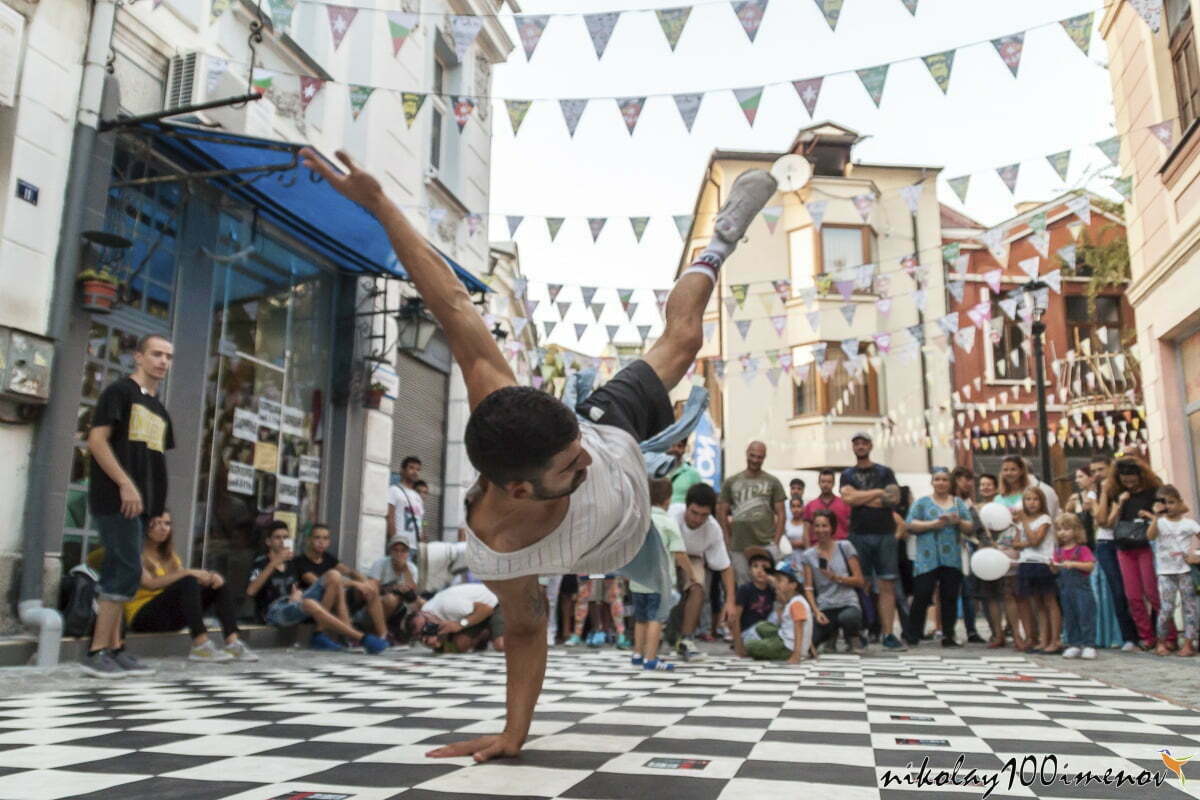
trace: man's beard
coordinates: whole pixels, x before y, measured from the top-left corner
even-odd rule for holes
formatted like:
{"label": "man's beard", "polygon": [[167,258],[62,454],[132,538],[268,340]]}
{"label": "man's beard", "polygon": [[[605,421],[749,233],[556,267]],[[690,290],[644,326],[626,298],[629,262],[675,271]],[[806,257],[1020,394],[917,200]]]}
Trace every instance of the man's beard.
{"label": "man's beard", "polygon": [[538,480],[531,481],[534,489],[533,499],[541,501],[549,501],[572,495],[586,479],[586,470],[579,470],[568,489],[564,491],[556,493],[548,493],[542,483]]}

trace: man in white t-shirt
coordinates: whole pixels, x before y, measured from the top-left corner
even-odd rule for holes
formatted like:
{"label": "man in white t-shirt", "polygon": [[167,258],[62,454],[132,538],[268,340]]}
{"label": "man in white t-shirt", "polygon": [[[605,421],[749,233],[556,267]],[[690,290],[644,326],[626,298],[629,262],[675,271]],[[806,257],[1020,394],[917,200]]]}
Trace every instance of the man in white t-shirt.
{"label": "man in white t-shirt", "polygon": [[[691,265],[681,270],[665,304],[663,332],[643,358],[633,362],[572,409],[546,392],[520,386],[468,292],[440,254],[415,230],[372,175],[360,169],[344,151],[336,155],[349,172],[341,172],[307,147],[300,154],[307,167],[379,220],[422,299],[440,325],[466,385],[470,414],[463,437],[470,462],[482,476],[468,494],[467,523],[468,564],[496,595],[506,615],[507,713],[503,732],[431,750],[430,757],[472,756],[476,762],[518,755],[527,737],[546,669],[546,601],[538,576],[558,574],[619,574],[669,594],[671,564],[651,520],[645,463],[639,445],[676,423],[669,392],[692,367],[703,342],[703,317],[723,264],[777,189],[776,180],[763,170],[748,170],[737,177],[713,223],[714,237]],[[665,614],[670,603],[661,602],[659,614]]]}
{"label": "man in white t-shirt", "polygon": [[708,583],[712,572],[720,573],[724,588],[725,606],[720,623],[729,624],[736,612],[736,598],[734,572],[721,528],[713,515],[718,501],[716,492],[707,484],[699,483],[690,487],[686,495],[684,507],[671,515],[682,535],[690,568],[689,572],[681,575],[680,585],[681,601],[680,640],[677,649],[685,660],[694,660],[701,656],[692,639],[699,624],[704,602],[709,595]]}
{"label": "man in white t-shirt", "polygon": [[389,489],[388,510],[386,518],[388,541],[392,540],[397,534],[401,535],[409,542],[410,548],[415,549],[418,543],[428,541],[423,534],[422,522],[425,510],[423,497],[417,488],[422,467],[420,459],[415,456],[406,456],[402,462],[400,483],[392,485]]}
{"label": "man in white t-shirt", "polygon": [[418,611],[412,615],[408,624],[413,637],[437,652],[470,652],[489,639],[496,650],[503,651],[503,620],[497,596],[482,583],[464,583],[447,587],[428,600],[417,600]]}

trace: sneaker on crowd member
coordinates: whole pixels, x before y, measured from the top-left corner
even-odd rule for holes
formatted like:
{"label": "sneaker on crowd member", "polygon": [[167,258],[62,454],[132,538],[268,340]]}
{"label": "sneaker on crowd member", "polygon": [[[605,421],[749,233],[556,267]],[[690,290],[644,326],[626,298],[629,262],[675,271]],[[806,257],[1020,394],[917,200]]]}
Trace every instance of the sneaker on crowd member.
{"label": "sneaker on crowd member", "polygon": [[635,655],[630,658],[630,662],[631,666],[635,667],[641,667],[644,663],[644,657],[640,655]]}
{"label": "sneaker on crowd member", "polygon": [[310,643],[310,648],[318,651],[341,652],[346,650],[345,646],[335,641],[325,633],[318,631],[311,636]]}
{"label": "sneaker on crowd member", "polygon": [[386,650],[389,646],[386,640],[380,637],[371,634],[367,634],[362,637],[361,645],[368,655],[376,655]]}
{"label": "sneaker on crowd member", "polygon": [[1066,659],[1075,659],[1080,657],[1083,650],[1079,647],[1072,646],[1065,649],[1062,654],[1062,657]]}
{"label": "sneaker on crowd member", "polygon": [[225,646],[224,651],[232,656],[234,660],[246,662],[255,662],[259,661],[259,657],[245,644],[243,640],[239,639]]}
{"label": "sneaker on crowd member", "polygon": [[577,647],[583,645],[583,640],[578,634],[572,634],[564,643],[564,647]]}
{"label": "sneaker on crowd member", "polygon": [[902,651],[907,650],[907,646],[894,634],[889,633],[881,639],[884,648],[895,651]]}
{"label": "sneaker on crowd member", "polygon": [[80,665],[83,672],[92,677],[110,679],[124,679],[128,674],[117,662],[107,649],[102,649],[97,651],[89,652],[83,658]]}
{"label": "sneaker on crowd member", "polygon": [[150,676],[155,674],[155,669],[144,664],[138,659],[123,648],[112,652],[111,656],[120,668],[128,675],[132,677],[143,677]]}
{"label": "sneaker on crowd member", "polygon": [[220,663],[234,661],[234,656],[226,650],[217,648],[211,640],[207,640],[202,643],[192,647],[189,653],[188,660],[197,662]]}
{"label": "sneaker on crowd member", "polygon": [[599,648],[604,646],[607,641],[606,633],[598,631],[591,634],[588,639],[587,646],[591,648]]}
{"label": "sneaker on crowd member", "polygon": [[648,671],[675,671],[676,667],[674,665],[658,659],[646,661],[643,664],[643,670]]}

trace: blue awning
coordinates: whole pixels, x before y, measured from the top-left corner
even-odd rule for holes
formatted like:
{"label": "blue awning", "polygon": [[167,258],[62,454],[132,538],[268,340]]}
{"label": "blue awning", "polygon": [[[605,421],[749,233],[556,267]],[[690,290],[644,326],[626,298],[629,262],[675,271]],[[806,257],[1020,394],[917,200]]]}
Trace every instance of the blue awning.
{"label": "blue awning", "polygon": [[[347,199],[323,181],[315,181],[309,169],[299,166],[265,174],[249,183],[243,183],[250,175],[231,175],[208,178],[211,182],[259,209],[260,214],[328,257],[338,266],[351,272],[383,275],[407,280],[409,276],[397,259],[386,235],[376,219],[356,203]],[[183,166],[199,171],[243,170],[291,163],[297,145],[187,125],[160,122],[145,124],[144,130],[161,133],[155,137],[156,146]],[[469,291],[488,292],[488,287],[471,273],[435,247]]]}

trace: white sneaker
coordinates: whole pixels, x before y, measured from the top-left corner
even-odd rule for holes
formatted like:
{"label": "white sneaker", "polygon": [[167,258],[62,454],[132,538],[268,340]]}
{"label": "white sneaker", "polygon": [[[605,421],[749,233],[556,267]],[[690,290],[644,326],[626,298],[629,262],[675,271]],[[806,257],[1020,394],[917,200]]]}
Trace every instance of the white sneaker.
{"label": "white sneaker", "polygon": [[242,640],[238,639],[232,643],[226,645],[223,650],[232,656],[234,660],[249,662],[257,662],[259,658]]}
{"label": "white sneaker", "polygon": [[691,639],[685,638],[680,640],[677,647],[677,651],[685,662],[691,662],[704,660],[707,655],[697,649],[694,643]]}
{"label": "white sneaker", "polygon": [[234,656],[228,652],[217,648],[211,640],[207,640],[202,645],[192,647],[188,657],[188,661],[216,663],[226,662],[234,660]]}
{"label": "white sneaker", "polygon": [[1092,660],[1097,657],[1097,653],[1094,647],[1090,647],[1083,648],[1081,657],[1086,660]]}
{"label": "white sneaker", "polygon": [[741,240],[752,221],[776,192],[777,180],[766,171],[756,169],[744,172],[736,179],[731,189],[729,197],[719,212],[714,223],[714,233],[726,243],[735,244]]}
{"label": "white sneaker", "polygon": [[1121,646],[1121,651],[1126,652],[1132,652],[1137,650],[1138,648],[1136,643],[1132,641],[1127,641]]}
{"label": "white sneaker", "polygon": [[1080,657],[1081,651],[1079,647],[1072,646],[1065,649],[1062,654],[1062,657],[1066,659],[1075,659]]}

